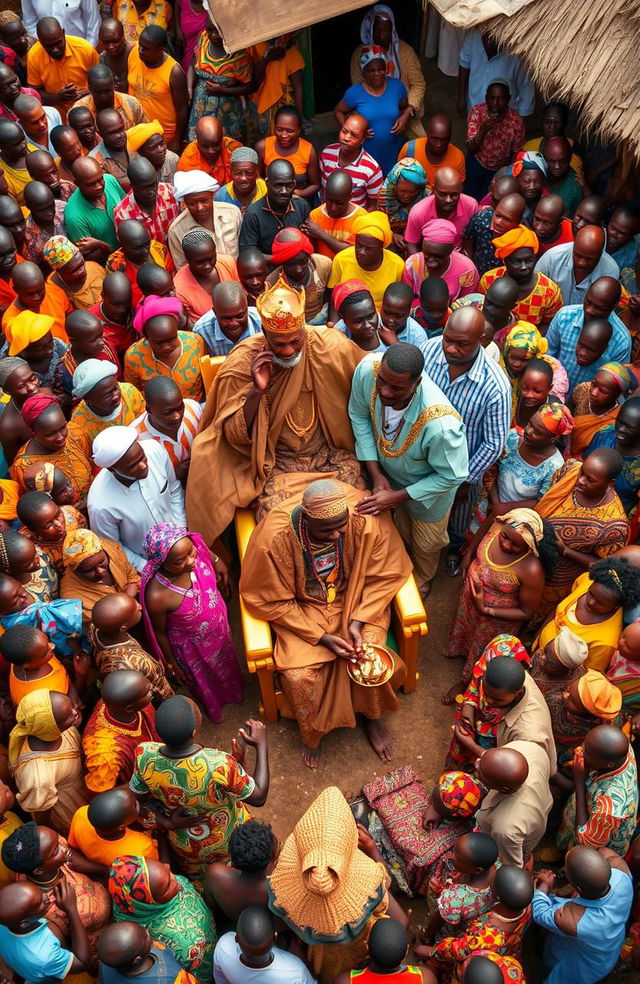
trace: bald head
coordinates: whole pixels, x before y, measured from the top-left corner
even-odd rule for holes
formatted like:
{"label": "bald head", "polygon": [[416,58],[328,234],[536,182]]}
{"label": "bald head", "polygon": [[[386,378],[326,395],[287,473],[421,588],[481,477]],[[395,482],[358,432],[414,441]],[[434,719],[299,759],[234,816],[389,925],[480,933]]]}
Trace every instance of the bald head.
{"label": "bald head", "polygon": [[470,306],[457,309],[453,311],[448,320],[445,330],[455,331],[457,333],[462,333],[468,341],[480,343],[481,338],[484,333],[484,319],[481,311]]}
{"label": "bald head", "polygon": [[149,953],[152,941],[144,926],[131,920],[110,924],[100,934],[97,945],[99,960],[107,966],[122,970],[126,970]]}
{"label": "bald head", "polygon": [[145,296],[152,294],[164,297],[169,295],[173,290],[173,279],[168,270],[153,262],[147,262],[142,265],[139,270],[136,278],[138,286]]}
{"label": "bald head", "polygon": [[29,211],[40,213],[44,209],[54,206],[55,200],[51,190],[45,183],[38,181],[32,181],[25,186],[24,195],[25,204]]}
{"label": "bald head", "polygon": [[78,309],[69,313],[65,320],[65,326],[67,333],[72,341],[80,341],[101,329],[101,323],[99,319],[88,311]]}
{"label": "bald head", "polygon": [[83,197],[89,201],[94,201],[102,197],[104,193],[104,180],[102,168],[98,162],[93,158],[87,156],[77,159],[72,166],[72,172],[77,185]]}
{"label": "bald head", "polygon": [[198,143],[201,138],[206,140],[211,139],[218,141],[222,141],[223,129],[221,124],[217,118],[212,116],[205,116],[200,119],[196,125],[195,132]]}
{"label": "bald head", "polygon": [[151,685],[143,674],[134,670],[123,669],[113,671],[106,676],[102,684],[101,695],[108,708],[118,716],[132,713],[148,705],[151,699]]}
{"label": "bald head", "polygon": [[588,732],[583,745],[584,750],[585,766],[589,771],[608,772],[620,768],[626,760],[629,750],[629,740],[622,730],[611,725],[602,725],[593,728]]}
{"label": "bald head", "polygon": [[571,169],[571,155],[572,157],[571,145],[565,136],[555,136],[545,142],[543,154],[547,163],[548,173],[548,178],[552,184],[558,184],[564,180],[568,175]]}
{"label": "bald head", "polygon": [[604,249],[606,237],[605,232],[600,226],[588,225],[579,230],[575,238],[573,246],[573,270],[576,283],[580,283],[593,272],[601,258]]}
{"label": "bald head", "polygon": [[25,928],[23,924],[40,914],[44,906],[43,896],[38,886],[29,881],[13,883],[0,890],[0,924],[9,927],[10,929]]}
{"label": "bald head", "polygon": [[128,170],[128,175],[131,181],[132,185],[148,180],[157,179],[155,168],[146,158],[139,156],[130,162]]}
{"label": "bald head", "polygon": [[550,194],[540,198],[533,215],[532,226],[540,242],[545,243],[553,243],[559,236],[565,209],[564,200],[558,195]]}
{"label": "bald head", "polygon": [[565,856],[565,868],[568,879],[581,896],[590,899],[596,899],[601,897],[608,891],[611,877],[611,867],[607,859],[601,855],[599,851],[589,846],[579,845],[570,850]]}
{"label": "bald head", "polygon": [[516,178],[509,176],[498,177],[494,183],[491,190],[492,202],[494,206],[506,197],[510,195],[518,193],[519,187]]}
{"label": "bald head", "polygon": [[496,235],[500,235],[517,227],[521,222],[526,205],[525,199],[518,193],[510,193],[499,199],[494,212],[493,225]]}
{"label": "bald head", "polygon": [[591,195],[584,198],[577,206],[572,221],[572,228],[575,237],[579,229],[587,225],[603,225],[607,211],[607,204],[603,197],[595,195]]}
{"label": "bald head", "polygon": [[452,128],[451,119],[445,114],[435,114],[429,118],[427,125],[427,135],[430,143],[435,138],[436,140],[443,139],[449,142],[451,138],[451,132]]}
{"label": "bald head", "polygon": [[499,748],[488,749],[482,756],[478,764],[478,777],[483,784],[489,788],[508,794],[515,792],[521,787],[528,777],[529,769],[525,756],[518,750],[504,746]]}
{"label": "bald head", "polygon": [[30,261],[25,261],[14,268],[12,277],[12,281],[14,288],[18,294],[23,290],[30,289],[36,286],[44,285],[44,277],[39,267],[34,263]]}
{"label": "bald head", "polygon": [[461,191],[462,187],[462,182],[458,171],[450,167],[446,166],[438,169],[435,176],[435,189],[439,191],[452,190]]}
{"label": "bald head", "polygon": [[342,146],[346,138],[348,140],[350,149],[353,149],[354,143],[361,146],[364,142],[366,138],[366,134],[369,127],[368,121],[361,113],[353,112],[346,116],[339,135],[339,140]]}
{"label": "bald head", "polygon": [[333,201],[345,199],[349,201],[351,197],[353,189],[353,183],[350,175],[345,170],[339,169],[332,172],[327,179],[325,191],[325,199]]}
{"label": "bald head", "polygon": [[130,307],[132,294],[130,281],[123,272],[111,272],[106,276],[102,286],[103,298],[108,302],[116,304],[128,304]]}

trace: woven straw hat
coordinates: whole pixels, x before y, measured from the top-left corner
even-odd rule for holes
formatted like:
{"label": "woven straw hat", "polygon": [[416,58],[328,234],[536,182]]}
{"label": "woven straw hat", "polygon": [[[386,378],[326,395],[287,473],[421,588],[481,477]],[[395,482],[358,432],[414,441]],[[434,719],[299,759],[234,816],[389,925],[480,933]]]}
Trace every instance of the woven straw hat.
{"label": "woven straw hat", "polygon": [[270,877],[270,905],[288,924],[300,930],[310,930],[309,939],[323,937],[325,941],[337,942],[355,938],[360,933],[370,914],[382,899],[386,885],[386,873],[383,866],[367,857],[357,846],[358,836],[355,820],[343,795],[337,787],[326,787],[298,822],[285,842],[274,871]]}

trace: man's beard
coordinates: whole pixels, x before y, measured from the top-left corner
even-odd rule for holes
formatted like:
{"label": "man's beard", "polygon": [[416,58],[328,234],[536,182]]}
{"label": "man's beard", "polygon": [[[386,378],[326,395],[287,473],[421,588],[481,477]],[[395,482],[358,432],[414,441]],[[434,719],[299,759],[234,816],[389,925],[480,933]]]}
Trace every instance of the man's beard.
{"label": "man's beard", "polygon": [[291,369],[298,365],[302,358],[303,353],[301,350],[297,355],[285,360],[273,355],[273,363],[282,368]]}

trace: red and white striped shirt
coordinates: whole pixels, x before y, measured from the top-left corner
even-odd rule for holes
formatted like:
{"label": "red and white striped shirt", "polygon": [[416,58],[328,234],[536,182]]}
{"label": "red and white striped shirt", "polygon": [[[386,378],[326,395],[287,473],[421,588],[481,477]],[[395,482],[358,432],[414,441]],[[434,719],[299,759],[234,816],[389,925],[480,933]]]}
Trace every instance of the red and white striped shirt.
{"label": "red and white striped shirt", "polygon": [[167,435],[158,431],[149,423],[147,411],[131,423],[133,427],[137,430],[141,441],[148,440],[154,440],[161,444],[168,454],[175,469],[177,465],[190,456],[192,445],[198,430],[204,407],[196,401],[191,399],[184,399],[184,415],[175,441]]}
{"label": "red and white striped shirt", "polygon": [[323,197],[327,179],[332,172],[338,169],[346,171],[352,179],[353,185],[353,192],[351,196],[351,201],[358,205],[365,207],[368,198],[376,199],[383,182],[383,175],[380,167],[371,155],[363,149],[356,160],[342,167],[339,161],[340,145],[336,143],[327,146],[320,155],[320,161],[321,181]]}

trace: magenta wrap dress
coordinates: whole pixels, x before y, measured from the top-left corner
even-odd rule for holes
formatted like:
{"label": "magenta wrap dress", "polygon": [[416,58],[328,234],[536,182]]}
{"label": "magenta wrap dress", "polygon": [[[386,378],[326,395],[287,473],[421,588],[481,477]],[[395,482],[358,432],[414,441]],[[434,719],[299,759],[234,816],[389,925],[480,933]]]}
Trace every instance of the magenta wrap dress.
{"label": "magenta wrap dress", "polygon": [[[244,694],[243,681],[230,632],[226,605],[219,592],[210,553],[201,535],[170,523],[161,523],[153,527],[146,535],[144,546],[148,562],[142,572],[140,596],[146,633],[154,655],[164,664],[164,657],[156,637],[146,604],[146,588],[154,576],[165,587],[182,596],[182,602],[176,611],[167,613],[167,635],[175,661],[183,672],[193,697],[203,704],[208,717],[215,722],[221,721],[223,705],[230,703],[241,703]],[[186,536],[191,539],[197,551],[195,567],[191,574],[191,588],[179,588],[159,572],[173,544]]]}
{"label": "magenta wrap dress", "polygon": [[182,0],[180,7],[180,26],[182,31],[184,42],[184,53],[180,64],[186,73],[192,60],[197,40],[202,31],[205,29],[207,17],[206,12],[200,13],[196,13],[191,6],[189,0]]}

